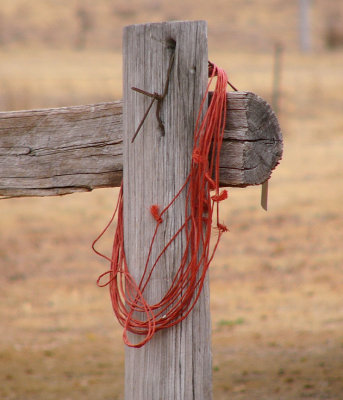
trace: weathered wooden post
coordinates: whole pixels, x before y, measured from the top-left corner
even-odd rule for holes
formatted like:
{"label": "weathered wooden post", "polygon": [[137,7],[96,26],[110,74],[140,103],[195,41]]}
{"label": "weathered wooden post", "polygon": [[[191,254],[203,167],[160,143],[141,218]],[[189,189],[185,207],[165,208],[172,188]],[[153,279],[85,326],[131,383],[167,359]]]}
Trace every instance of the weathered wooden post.
{"label": "weathered wooden post", "polygon": [[[124,29],[123,53],[124,59],[124,160],[123,164],[124,194],[124,228],[125,248],[131,273],[139,282],[156,223],[149,213],[150,206],[156,203],[164,207],[169,203],[182,186],[189,172],[196,117],[207,85],[208,69],[207,44],[207,29],[205,21],[192,22],[172,22],[130,26]],[[158,332],[152,340],[140,349],[126,348],[125,383],[125,400],[196,399],[211,399],[211,332],[208,285],[208,280],[194,311],[181,323],[169,329]],[[169,252],[164,258],[145,291],[145,296],[150,304],[158,302],[168,290],[182,258],[184,236],[179,236],[173,247],[173,253]],[[137,138],[131,143],[132,137],[152,99],[132,90],[132,86],[152,92],[163,93],[169,62],[174,53],[174,63],[171,73],[168,92],[161,110],[161,116],[165,129],[164,136],[154,112],[147,118]],[[184,194],[168,214],[165,230],[160,236],[152,258],[155,258],[181,225],[184,218]]]}

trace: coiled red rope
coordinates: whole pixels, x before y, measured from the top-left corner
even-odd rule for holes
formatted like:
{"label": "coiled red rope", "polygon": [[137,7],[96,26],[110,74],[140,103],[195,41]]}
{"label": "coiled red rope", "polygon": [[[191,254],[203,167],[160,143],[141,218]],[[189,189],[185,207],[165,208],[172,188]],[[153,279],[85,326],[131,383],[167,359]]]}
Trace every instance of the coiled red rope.
{"label": "coiled red rope", "polygon": [[[147,343],[157,331],[173,326],[187,317],[194,307],[200,295],[208,268],[213,258],[222,234],[228,230],[226,226],[220,222],[219,204],[227,198],[227,190],[219,190],[219,159],[226,118],[226,87],[228,79],[225,71],[209,62],[209,82],[199,110],[194,135],[194,144],[190,172],[183,185],[170,203],[161,210],[158,205],[152,205],[150,211],[156,222],[156,227],[150,243],[149,252],[140,281],[136,282],[130,274],[125,255],[123,229],[123,189],[121,185],[118,201],[113,216],[103,231],[93,242],[92,247],[95,252],[110,262],[110,270],[100,275],[97,282],[98,286],[109,286],[113,310],[119,322],[124,327],[123,338],[125,345],[138,348]],[[181,232],[185,233],[186,243],[185,250],[174,278],[168,290],[158,303],[150,304],[145,300],[144,293],[150,278],[162,255]],[[173,237],[171,238],[157,258],[151,263],[152,248],[158,231],[163,223],[163,216],[185,189],[186,191],[185,220]],[[119,214],[115,233],[111,259],[95,249],[95,245],[112,223],[116,214]],[[210,104],[202,121],[200,121],[203,109],[206,102],[210,85],[217,76],[216,86]],[[209,248],[213,223],[218,233],[215,243]],[[131,343],[128,332],[144,337],[139,343]],[[102,285],[101,281],[104,276],[108,276],[108,281]]]}

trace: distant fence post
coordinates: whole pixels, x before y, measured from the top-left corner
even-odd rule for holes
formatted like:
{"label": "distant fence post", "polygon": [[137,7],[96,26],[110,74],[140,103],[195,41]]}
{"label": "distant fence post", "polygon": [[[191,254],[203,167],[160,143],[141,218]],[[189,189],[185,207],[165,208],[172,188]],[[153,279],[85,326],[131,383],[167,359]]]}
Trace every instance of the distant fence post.
{"label": "distant fence post", "polygon": [[299,21],[300,41],[301,49],[303,52],[307,52],[311,50],[311,43],[310,20],[310,4],[311,0],[299,0]]}
{"label": "distant fence post", "polygon": [[[124,91],[124,142],[123,161],[124,197],[124,226],[125,250],[131,274],[139,281],[147,254],[150,241],[156,223],[149,213],[151,204],[158,204],[162,207],[169,203],[182,185],[189,171],[193,142],[193,134],[196,117],[206,87],[208,71],[207,59],[207,24],[203,21],[190,22],[172,22],[127,26],[124,31],[123,49],[124,65],[123,71]],[[212,398],[211,334],[208,280],[196,307],[183,322],[169,329],[158,332],[153,339],[140,349],[126,348],[125,379],[125,400],[208,400]],[[180,235],[173,246],[173,250],[165,255],[159,268],[153,276],[144,294],[150,303],[160,300],[173,279],[183,253],[184,236]],[[163,93],[169,62],[173,51],[175,56],[168,92],[160,112],[165,131],[163,136],[155,111],[150,113],[135,141],[131,143],[132,137],[152,99],[130,89],[134,86],[152,93]],[[156,247],[153,251],[156,256],[179,227],[184,216],[184,195],[168,213],[165,229],[157,239]]]}

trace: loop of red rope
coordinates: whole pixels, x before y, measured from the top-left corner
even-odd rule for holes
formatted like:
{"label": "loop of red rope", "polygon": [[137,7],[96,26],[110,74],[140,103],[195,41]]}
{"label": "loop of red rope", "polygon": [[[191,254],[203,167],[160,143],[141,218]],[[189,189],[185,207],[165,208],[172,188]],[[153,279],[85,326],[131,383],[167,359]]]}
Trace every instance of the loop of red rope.
{"label": "loop of red rope", "polygon": [[[190,172],[184,184],[169,204],[161,212],[157,205],[152,205],[150,211],[157,223],[149,248],[148,255],[140,281],[136,282],[130,274],[124,251],[123,218],[123,187],[121,187],[115,212],[107,226],[94,242],[92,246],[95,252],[110,261],[111,269],[99,276],[98,286],[109,286],[111,300],[114,312],[119,322],[124,328],[123,337],[124,343],[131,347],[141,347],[149,341],[157,331],[173,326],[186,318],[196,304],[202,289],[208,268],[213,258],[222,234],[228,230],[226,226],[219,222],[219,203],[227,197],[227,190],[219,192],[219,156],[223,137],[226,118],[226,94],[227,76],[225,72],[214,64],[209,63],[209,83],[201,104],[196,124]],[[144,297],[144,293],[153,272],[162,256],[181,232],[185,232],[186,242],[180,265],[168,290],[157,304],[149,304]],[[185,220],[155,260],[151,260],[152,249],[158,230],[163,222],[162,216],[172,206],[183,191],[186,191]],[[95,249],[95,244],[109,227],[117,213],[118,217],[111,258],[105,256]],[[209,87],[214,77],[217,77],[216,85],[211,102],[202,120],[201,119],[207,98]],[[210,248],[213,219],[213,213],[216,217],[216,229],[218,233],[215,244]],[[130,341],[128,332],[142,336],[142,340],[136,344]],[[108,280],[104,285],[99,283],[104,275],[109,275]]]}

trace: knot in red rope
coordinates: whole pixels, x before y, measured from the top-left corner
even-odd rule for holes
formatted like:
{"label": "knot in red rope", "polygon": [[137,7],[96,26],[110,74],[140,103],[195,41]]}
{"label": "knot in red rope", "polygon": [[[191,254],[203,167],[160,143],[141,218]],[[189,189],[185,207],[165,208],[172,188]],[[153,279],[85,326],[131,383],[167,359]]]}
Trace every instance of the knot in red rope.
{"label": "knot in red rope", "polygon": [[207,161],[206,157],[202,154],[200,149],[199,148],[195,148],[193,151],[192,158],[193,162],[197,163],[198,164],[203,164]]}
{"label": "knot in red rope", "polygon": [[150,211],[152,215],[156,221],[157,223],[161,224],[163,222],[162,218],[160,214],[159,206],[157,205],[153,205],[150,207]]}
{"label": "knot in red rope", "polygon": [[228,229],[226,225],[219,223],[217,223],[217,227],[219,231],[223,233],[228,231]]}
{"label": "knot in red rope", "polygon": [[224,200],[227,199],[228,195],[227,190],[223,190],[220,194],[218,194],[211,196],[211,199],[216,202],[219,202]]}

